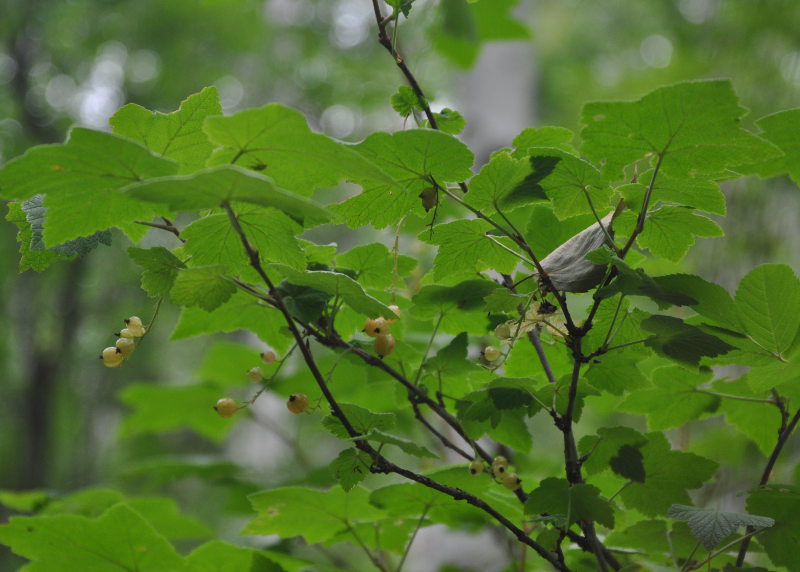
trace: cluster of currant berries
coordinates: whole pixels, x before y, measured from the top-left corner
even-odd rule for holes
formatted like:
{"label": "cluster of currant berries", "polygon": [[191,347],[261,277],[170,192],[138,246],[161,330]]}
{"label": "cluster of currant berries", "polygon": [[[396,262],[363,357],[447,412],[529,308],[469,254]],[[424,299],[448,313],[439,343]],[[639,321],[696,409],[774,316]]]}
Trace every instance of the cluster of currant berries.
{"label": "cluster of currant berries", "polygon": [[[497,480],[504,486],[512,491],[517,491],[521,486],[522,481],[516,473],[508,472],[509,462],[504,456],[498,456],[493,459],[490,469],[493,476]],[[484,471],[485,465],[483,459],[474,459],[469,466],[469,472],[473,475],[479,475]]]}
{"label": "cluster of currant berries", "polygon": [[[395,340],[390,331],[390,324],[396,322],[397,318],[389,319],[382,317],[376,318],[369,318],[365,321],[363,331],[369,336],[375,338],[373,345],[374,351],[381,359],[392,353],[395,347]],[[398,318],[401,314],[400,308],[394,305],[388,306]]]}
{"label": "cluster of currant berries", "polygon": [[[239,410],[247,407],[249,402],[242,405],[237,404],[232,398],[226,397],[218,400],[214,407],[214,409],[220,417],[229,418],[235,415]],[[304,393],[297,393],[291,395],[288,399],[286,405],[290,412],[297,414],[305,412],[309,406],[309,399]],[[251,382],[256,383],[264,381],[264,375],[261,367],[254,367],[247,371],[247,377]],[[276,361],[277,357],[273,351],[269,350],[261,353],[260,356],[263,363],[267,364],[271,364]]]}
{"label": "cluster of currant berries", "polygon": [[118,337],[114,346],[108,347],[104,349],[99,357],[103,362],[106,367],[116,367],[122,364],[124,360],[134,352],[137,344],[137,339],[143,337],[146,331],[141,320],[138,316],[133,316],[124,320],[126,327],[119,332],[114,334]]}

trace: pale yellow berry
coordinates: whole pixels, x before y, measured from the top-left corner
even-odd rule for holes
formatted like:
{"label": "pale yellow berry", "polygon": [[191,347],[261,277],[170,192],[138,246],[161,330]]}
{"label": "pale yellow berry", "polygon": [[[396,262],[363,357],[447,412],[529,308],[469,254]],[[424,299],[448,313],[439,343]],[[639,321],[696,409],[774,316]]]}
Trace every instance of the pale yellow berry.
{"label": "pale yellow berry", "polygon": [[471,462],[469,466],[469,470],[470,474],[475,475],[481,474],[484,470],[484,465],[483,461],[479,459],[476,459]]}
{"label": "pale yellow berry", "polygon": [[233,399],[227,397],[219,399],[214,407],[219,416],[225,418],[229,418],[236,414],[239,409],[239,407]]}
{"label": "pale yellow berry", "polygon": [[276,361],[277,357],[274,351],[268,350],[261,353],[260,355],[262,362],[266,364],[270,364]]}
{"label": "pale yellow berry", "polygon": [[114,346],[115,347],[108,347],[103,350],[100,356],[103,362],[106,367],[116,367],[120,365],[123,361],[123,356],[121,352],[118,348]]}
{"label": "pale yellow berry", "polygon": [[136,348],[136,344],[133,339],[124,337],[120,337],[116,342],[116,346],[120,352],[122,356],[128,356],[132,354]]}
{"label": "pale yellow berry", "polygon": [[370,318],[364,321],[364,332],[369,336],[374,337],[387,335],[390,332],[389,323],[384,317],[374,318],[375,319]]}
{"label": "pale yellow berry", "polygon": [[373,344],[373,349],[378,356],[382,358],[392,353],[395,347],[395,340],[393,336],[389,334],[390,335],[385,335],[377,336]]}
{"label": "pale yellow berry", "polygon": [[299,414],[307,410],[309,405],[309,399],[305,394],[301,393],[293,394],[288,398],[286,405],[289,411],[295,414]]}
{"label": "pale yellow berry", "polygon": [[483,354],[485,359],[490,362],[492,362],[500,358],[501,354],[500,350],[493,346],[487,346],[484,350]]}
{"label": "pale yellow berry", "polygon": [[253,367],[247,372],[247,376],[250,381],[255,383],[256,382],[262,381],[263,377],[263,370],[259,367]]}
{"label": "pale yellow berry", "polygon": [[126,328],[125,328],[115,335],[119,336],[117,337],[132,339],[137,336],[134,336],[130,329]]}
{"label": "pale yellow berry", "polygon": [[138,337],[142,337],[145,333],[145,329],[141,320],[138,316],[132,316],[124,320],[127,326],[127,328],[133,336]]}
{"label": "pale yellow berry", "polygon": [[506,340],[510,338],[512,334],[511,329],[508,324],[502,323],[497,325],[494,332],[496,337],[501,340]]}
{"label": "pale yellow berry", "polygon": [[492,471],[493,475],[497,478],[501,478],[506,473],[509,464],[507,459],[503,456],[498,456],[493,459],[492,464]]}
{"label": "pale yellow berry", "polygon": [[521,486],[521,480],[516,473],[507,473],[502,476],[501,482],[504,486],[510,490],[514,491],[518,490]]}

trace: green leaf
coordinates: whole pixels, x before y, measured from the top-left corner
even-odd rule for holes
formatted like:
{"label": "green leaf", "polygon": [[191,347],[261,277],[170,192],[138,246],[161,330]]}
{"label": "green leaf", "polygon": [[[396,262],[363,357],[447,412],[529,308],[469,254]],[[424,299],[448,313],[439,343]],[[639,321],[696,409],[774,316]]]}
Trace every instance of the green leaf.
{"label": "green leaf", "polygon": [[622,530],[617,530],[608,535],[607,540],[608,545],[644,551],[652,557],[663,555],[663,564],[672,563],[672,557],[679,556],[687,557],[692,552],[696,550],[697,541],[693,537],[687,525],[682,522],[675,522],[670,530],[664,520],[641,520]]}
{"label": "green leaf", "polygon": [[366,478],[372,463],[371,457],[355,448],[350,448],[341,451],[337,458],[332,461],[330,468],[332,473],[341,486],[344,491],[349,491],[357,484]]}
{"label": "green leaf", "polygon": [[[700,211],[723,215],[726,213],[726,201],[718,183],[712,180],[692,178],[673,178],[659,172],[651,194],[650,204],[656,207],[659,203],[668,204],[674,204],[692,207]],[[615,189],[621,193],[626,202],[627,208],[634,212],[639,212],[648,186],[642,183],[623,184]],[[639,175],[639,181],[651,181],[654,171],[650,169]]]}
{"label": "green leaf", "polygon": [[[355,431],[360,435],[366,435],[373,430],[379,430],[390,429],[395,425],[396,419],[394,413],[376,413],[357,405],[345,403],[339,403],[340,407],[345,416],[348,420]],[[329,415],[323,419],[322,424],[332,434],[341,439],[351,439],[349,435],[339,419],[333,415]]]}
{"label": "green leaf", "polygon": [[771,518],[741,513],[722,512],[712,509],[702,509],[680,504],[673,504],[667,512],[667,516],[679,520],[686,521],[694,536],[710,551],[722,541],[741,527],[751,526],[757,528],[772,527],[776,522]]}
{"label": "green leaf", "polygon": [[8,490],[0,490],[0,505],[15,511],[20,512],[34,513],[44,506],[50,499],[50,495],[47,491],[41,490],[16,491]]}
{"label": "green leaf", "polygon": [[635,296],[645,296],[656,302],[660,308],[665,308],[671,305],[689,305],[696,303],[695,299],[674,288],[665,287],[662,277],[651,277],[646,274],[643,269],[630,267],[624,260],[612,254],[607,248],[589,253],[586,258],[597,264],[611,264],[615,266],[618,272],[617,278],[608,286],[599,289],[597,293],[600,298],[610,298],[620,293]]}
{"label": "green leaf", "polygon": [[164,537],[160,535],[136,512],[124,504],[118,504],[96,519],[72,515],[64,515],[33,517],[12,517],[8,523],[0,527],[0,540],[16,553],[32,561],[26,568],[31,572],[54,570],[66,572],[91,570],[95,572],[118,572],[122,570],[135,570],[139,572],[160,572],[166,569],[183,570],[184,560]]}
{"label": "green leaf", "polygon": [[[22,209],[25,213],[26,219],[30,226],[31,233],[30,244],[30,250],[45,250],[46,248],[43,238],[47,210],[43,205],[44,195],[35,195],[22,203]],[[87,254],[101,244],[111,245],[111,232],[104,229],[89,236],[77,238],[52,247],[51,250],[69,259]]]}
{"label": "green leaf", "polygon": [[749,493],[745,508],[750,512],[765,516],[774,520],[776,524],[758,535],[758,540],[764,548],[773,564],[786,567],[790,572],[800,572],[800,562],[797,558],[797,547],[800,543],[800,487],[789,485],[768,485],[753,490]]}
{"label": "green leaf", "polygon": [[426,319],[438,319],[439,315],[443,314],[444,318],[441,324],[441,330],[450,333],[470,332],[484,334],[489,324],[482,324],[480,320],[485,319],[484,298],[492,291],[501,287],[494,282],[487,280],[468,280],[453,286],[429,285],[422,287],[414,297],[411,313],[415,318]]}
{"label": "green leaf", "polygon": [[553,148],[574,155],[578,154],[571,142],[574,138],[574,133],[565,127],[546,126],[539,128],[526,128],[514,138],[513,143],[514,151],[512,155],[516,158],[527,156],[532,148]]}
{"label": "green leaf", "polygon": [[29,269],[40,272],[50,266],[53,262],[66,257],[53,250],[32,250],[31,245],[33,233],[25,212],[22,207],[22,202],[16,201],[11,201],[7,203],[8,209],[6,216],[6,220],[16,225],[18,230],[16,236],[19,247],[18,251],[20,255],[19,273]]}
{"label": "green leaf", "polygon": [[[720,401],[719,413],[724,413],[727,422],[733,425],[744,435],[753,441],[759,448],[765,457],[769,456],[776,442],[776,437],[780,428],[780,415],[778,410],[766,403],[727,398]],[[724,380],[718,380],[713,385],[713,390],[720,393],[748,398],[762,399],[766,397],[768,389],[763,392],[757,392],[752,390],[749,385],[749,375],[732,381]]]}
{"label": "green leaf", "polygon": [[239,201],[278,209],[307,226],[312,226],[327,222],[331,218],[329,212],[322,206],[306,198],[277,187],[271,179],[260,174],[235,166],[220,166],[195,172],[191,175],[178,177],[166,177],[126,187],[127,194],[140,200],[165,204],[174,210],[198,210],[217,207],[227,202]]}
{"label": "green leaf", "polygon": [[581,120],[586,126],[582,132],[584,154],[597,164],[604,164],[609,173],[617,177],[622,167],[643,158],[660,159],[660,167],[665,174],[677,177],[713,176],[723,174],[729,167],[761,161],[779,155],[779,150],[768,142],[740,128],[738,122],[747,110],[739,106],[730,82],[725,80],[684,82],[657,89],[636,101],[590,103],[584,106]]}
{"label": "green leaf", "polygon": [[[464,197],[464,201],[488,215],[495,213],[500,205],[506,208],[505,199],[521,185],[525,179],[531,172],[531,163],[525,158],[514,159],[508,151],[500,151],[493,154],[489,162],[481,168],[480,172],[472,178],[470,182],[469,193]],[[541,200],[545,198],[542,194],[531,193],[531,200]],[[507,210],[524,204],[521,200],[509,205]]]}
{"label": "green leaf", "polygon": [[[250,206],[237,208],[237,218],[249,242],[258,252],[262,261],[271,261],[283,263],[299,270],[305,269],[305,255],[295,236],[302,233],[302,227],[282,212],[274,209],[264,209]],[[234,230],[227,214],[213,214],[194,221],[182,230],[181,237],[186,240],[185,251],[192,256],[191,263],[198,266],[220,264],[229,265],[238,269],[243,269],[249,265],[249,259],[243,246],[240,237]]]}
{"label": "green leaf", "polygon": [[170,291],[170,297],[173,303],[180,306],[198,306],[207,311],[213,310],[228,300],[236,291],[236,287],[225,275],[227,268],[222,265],[214,265],[182,269],[178,274]]}
{"label": "green leaf", "polygon": [[708,237],[723,236],[723,232],[717,223],[703,216],[695,214],[689,209],[683,207],[669,206],[663,206],[649,213],[643,232],[638,236],[637,241],[640,246],[650,250],[652,254],[677,262],[683,258],[695,241],[695,236]]}
{"label": "green leaf", "polygon": [[631,481],[642,483],[645,481],[646,474],[643,463],[643,456],[638,447],[631,445],[622,445],[615,456],[610,459],[609,465],[613,472],[618,475]]}
{"label": "green leaf", "polygon": [[347,529],[348,523],[373,522],[382,518],[385,513],[368,502],[369,492],[358,486],[346,493],[340,486],[323,491],[300,487],[283,487],[251,494],[249,498],[258,515],[243,529],[242,534],[268,535],[275,534],[283,538],[302,536],[308,544],[313,544],[330,539],[340,532]]}
{"label": "green leaf", "polygon": [[592,520],[610,528],[614,528],[614,516],[612,506],[607,500],[600,497],[600,491],[597,487],[587,484],[578,484],[570,486],[569,482],[563,479],[549,477],[543,480],[538,487],[531,492],[525,504],[525,514],[537,514],[548,513],[552,515],[563,515],[569,524],[583,520]]}
{"label": "green leaf", "polygon": [[362,184],[364,192],[330,208],[342,216],[350,227],[355,228],[368,223],[378,229],[395,223],[413,211],[421,215],[423,211],[419,196],[423,189],[432,186],[433,181],[442,186],[447,182],[457,182],[465,180],[471,176],[471,168],[474,158],[469,148],[451,135],[428,129],[412,129],[391,134],[380,132],[374,133],[354,148],[368,160],[377,165],[393,179],[391,183],[377,179],[372,182],[367,181]]}
{"label": "green leaf", "polygon": [[132,261],[146,269],[142,272],[141,283],[142,288],[150,297],[162,296],[169,292],[180,270],[186,268],[184,263],[164,247],[156,247],[148,249],[129,247],[127,251]]}
{"label": "green leaf", "polygon": [[220,418],[212,408],[220,397],[217,385],[169,386],[157,386],[150,384],[138,383],[127,386],[120,394],[120,400],[134,410],[124,418],[119,430],[123,438],[146,434],[162,434],[188,428],[212,441],[221,442],[232,428],[233,420]]}
{"label": "green leaf", "polygon": [[367,434],[363,436],[364,440],[376,442],[385,445],[393,445],[397,447],[407,454],[421,458],[438,458],[438,456],[426,448],[410,441],[388,434],[376,429],[372,429]]}
{"label": "green leaf", "polygon": [[466,125],[466,121],[459,112],[448,108],[443,108],[441,111],[432,113],[435,119],[439,130],[447,134],[456,135],[460,133]]}
{"label": "green leaf", "polygon": [[744,172],[753,172],[763,177],[770,177],[786,173],[797,183],[800,184],[800,143],[797,138],[797,134],[800,129],[800,109],[790,109],[766,116],[756,121],[756,125],[763,131],[759,135],[774,144],[785,154],[744,168]]}
{"label": "green leaf", "polygon": [[276,287],[291,315],[298,318],[304,322],[309,323],[314,322],[320,318],[325,310],[329,301],[333,296],[325,292],[307,286],[297,285],[284,281]]}
{"label": "green leaf", "polygon": [[798,334],[798,322],[797,317],[800,313],[800,281],[789,266],[776,264],[764,264],[749,272],[740,282],[735,298],[740,322],[745,331],[752,339],[770,352],[781,355],[790,347]]}
{"label": "green leaf", "polygon": [[549,205],[533,205],[525,233],[526,240],[540,260],[545,257],[570,238],[596,222],[592,215],[579,216],[563,221],[558,220]]}
{"label": "green leaf", "polygon": [[33,147],[22,156],[9,161],[0,171],[0,192],[4,198],[26,199],[36,194],[45,194],[44,204],[48,217],[43,234],[45,246],[49,247],[114,226],[121,228],[134,240],[139,240],[146,230],[143,226],[128,224],[138,220],[149,220],[157,213],[153,207],[139,202],[117,191],[125,186],[148,178],[170,175],[176,172],[178,166],[171,161],[153,155],[139,144],[110,134],[76,128],[71,130],[66,143]]}
{"label": "green leaf", "polygon": [[250,330],[278,351],[285,351],[290,344],[290,337],[280,331],[286,323],[279,311],[243,292],[236,292],[227,302],[209,312],[196,307],[187,307],[183,309],[179,320],[171,337],[172,341],[203,334],[215,334],[221,332],[231,332],[239,330]]}
{"label": "green leaf", "polygon": [[[555,149],[528,149],[529,156],[534,168],[534,175],[539,174],[540,178],[537,183],[551,201],[555,215],[561,220],[584,214],[592,213],[591,204],[601,216],[608,211],[608,205],[612,192],[606,180],[592,164],[569,153]],[[540,169],[540,165],[546,169]]]}
{"label": "green leaf", "polygon": [[644,330],[656,334],[644,343],[660,354],[677,361],[692,365],[698,365],[701,357],[721,355],[731,350],[733,346],[686,323],[680,319],[668,316],[654,315],[642,321],[641,326]]}
{"label": "green leaf", "polygon": [[290,283],[302,286],[306,286],[333,296],[338,296],[355,311],[369,317],[392,316],[393,312],[383,303],[366,293],[362,287],[353,279],[342,273],[326,271],[315,271],[299,272],[284,265],[272,264],[271,267],[283,274]]}
{"label": "green leaf", "polygon": [[646,433],[647,442],[640,449],[644,459],[645,482],[632,482],[620,494],[626,507],[636,509],[648,516],[664,514],[671,504],[691,502],[686,490],[699,487],[714,474],[718,466],[715,462],[691,453],[670,450],[670,446],[662,433]]}
{"label": "green leaf", "polygon": [[110,118],[109,122],[115,134],[124,136],[139,142],[155,153],[174,160],[180,164],[180,174],[187,173],[203,168],[214,147],[202,130],[203,123],[206,117],[223,113],[216,88],[212,86],[205,88],[182,101],[179,110],[166,114],[152,111],[133,103],[123,106]]}
{"label": "green leaf", "polygon": [[654,278],[659,286],[665,290],[686,296],[694,300],[687,302],[697,313],[727,328],[738,329],[739,325],[738,314],[733,298],[723,287],[707,281],[696,275],[684,274],[673,274]]}
{"label": "green leaf", "polygon": [[269,104],[259,108],[245,110],[226,117],[219,116],[207,118],[203,127],[211,142],[219,146],[209,161],[209,165],[234,164],[257,170],[270,177],[280,186],[300,195],[310,195],[315,189],[333,186],[344,179],[363,185],[367,182],[379,181],[394,187],[395,183],[384,171],[362,155],[352,146],[343,144],[324,135],[310,131],[304,116],[298,111],[279,104]]}
{"label": "green leaf", "polygon": [[[466,277],[482,270],[493,269],[502,273],[510,273],[520,260],[486,235],[493,227],[487,222],[480,219],[471,220],[459,220],[449,223],[436,225],[430,232],[426,230],[419,235],[419,239],[439,246],[434,263],[434,279],[457,276]],[[497,237],[498,241],[510,244],[509,240]]]}
{"label": "green leaf", "polygon": [[716,412],[719,405],[720,398],[696,390],[697,386],[707,383],[712,379],[711,370],[702,371],[698,374],[691,373],[680,367],[672,366],[657,369],[653,375],[653,387],[639,390],[631,394],[619,404],[619,410],[646,415],[649,430],[658,431],[680,426],[705,414]]}
{"label": "green leaf", "polygon": [[638,364],[641,358],[638,354],[631,354],[614,351],[593,360],[584,374],[593,387],[599,390],[606,391],[614,395],[621,395],[627,391],[637,391],[650,384],[638,368]]}
{"label": "green leaf", "polygon": [[[356,274],[356,279],[367,288],[386,289],[392,286],[395,261],[394,254],[384,245],[380,243],[372,243],[354,247],[346,252],[336,256],[336,266],[353,270]],[[417,264],[416,260],[408,256],[397,255],[397,274],[401,277],[408,276]]]}
{"label": "green leaf", "polygon": [[219,540],[215,540],[206,543],[194,549],[186,558],[186,568],[181,572],[286,572],[284,568],[269,558],[260,550],[232,545]]}
{"label": "green leaf", "polygon": [[408,86],[403,85],[399,87],[397,92],[391,96],[390,101],[393,109],[399,113],[404,118],[409,116],[415,111],[421,111],[425,108],[420,104],[419,99],[413,89]]}

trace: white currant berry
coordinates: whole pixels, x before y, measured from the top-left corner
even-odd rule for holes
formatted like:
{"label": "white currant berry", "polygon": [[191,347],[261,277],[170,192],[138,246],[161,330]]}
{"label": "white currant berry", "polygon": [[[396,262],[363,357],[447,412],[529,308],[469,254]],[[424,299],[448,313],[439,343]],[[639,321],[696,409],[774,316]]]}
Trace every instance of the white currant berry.
{"label": "white currant berry", "polygon": [[120,330],[120,332],[116,334],[118,337],[132,339],[135,337],[131,330],[127,328],[123,328],[125,329]]}
{"label": "white currant berry", "polygon": [[365,321],[363,330],[367,335],[371,337],[384,336],[390,333],[389,322],[383,317],[378,318],[369,318]]}
{"label": "white currant berry", "polygon": [[120,365],[123,361],[123,356],[121,352],[118,348],[114,346],[115,347],[108,347],[103,350],[100,356],[103,362],[106,367],[116,367]]}
{"label": "white currant berry", "polygon": [[240,408],[233,399],[225,397],[218,400],[214,407],[219,416],[225,418],[229,418],[236,414],[236,413]]}
{"label": "white currant berry", "polygon": [[277,357],[274,351],[268,350],[261,353],[260,355],[262,362],[266,364],[270,364],[276,361]]}
{"label": "white currant berry", "polygon": [[425,188],[420,194],[419,197],[421,199],[422,205],[426,212],[433,208],[437,205],[438,201],[437,194],[437,190],[432,187]]}
{"label": "white currant berry", "polygon": [[259,367],[252,367],[247,373],[248,379],[252,382],[258,382],[263,380],[263,370]]}
{"label": "white currant berry", "polygon": [[136,348],[136,343],[130,338],[120,337],[116,342],[116,346],[119,350],[122,356],[128,356],[132,354]]}
{"label": "white currant berry", "polygon": [[498,456],[493,459],[492,464],[492,471],[493,475],[497,478],[501,478],[505,474],[506,474],[509,463],[507,459],[503,456]]}
{"label": "white currant berry", "polygon": [[470,474],[475,475],[481,474],[484,470],[485,467],[483,461],[480,459],[476,459],[471,462],[469,466],[469,470]]}
{"label": "white currant berry", "polygon": [[377,336],[373,344],[373,349],[378,356],[382,358],[392,353],[395,347],[395,338],[390,334],[386,335]]}
{"label": "white currant berry", "polygon": [[291,394],[288,399],[286,404],[289,411],[295,414],[300,414],[307,410],[309,405],[309,399],[305,394],[301,393]]}
{"label": "white currant berry", "polygon": [[138,316],[132,316],[124,320],[127,326],[127,328],[133,336],[138,337],[142,337],[145,333],[145,329],[141,320]]}
{"label": "white currant berry", "polygon": [[504,323],[499,323],[496,327],[494,332],[496,337],[500,340],[506,340],[510,338],[512,334],[511,329],[508,324]]}
{"label": "white currant berry", "polygon": [[487,346],[484,350],[483,354],[485,359],[490,362],[492,362],[500,358],[501,354],[500,350],[493,346]]}
{"label": "white currant berry", "polygon": [[518,490],[521,486],[521,480],[516,473],[507,473],[502,476],[501,482],[504,486],[510,490],[514,491]]}

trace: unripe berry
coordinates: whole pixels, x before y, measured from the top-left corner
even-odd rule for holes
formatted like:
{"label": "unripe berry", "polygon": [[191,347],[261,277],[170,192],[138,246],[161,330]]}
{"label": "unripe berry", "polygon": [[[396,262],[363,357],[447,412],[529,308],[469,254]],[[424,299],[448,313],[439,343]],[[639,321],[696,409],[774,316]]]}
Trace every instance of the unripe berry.
{"label": "unripe berry", "polygon": [[106,367],[116,367],[120,365],[123,361],[123,356],[120,350],[116,347],[107,347],[101,352],[100,358],[103,362]]}
{"label": "unripe berry", "polygon": [[497,478],[501,478],[507,472],[508,464],[508,460],[503,456],[498,456],[493,459],[492,464],[492,471],[493,475]]}
{"label": "unripe berry", "polygon": [[[389,305],[388,308],[398,317],[402,316],[401,315],[401,311],[398,305]],[[387,319],[387,322],[392,323],[397,321],[396,317],[391,319]]]}
{"label": "unripe berry", "polygon": [[390,331],[389,324],[385,318],[379,317],[380,318],[367,319],[364,324],[364,332],[369,336],[374,337],[387,335]]}
{"label": "unripe berry", "polygon": [[518,490],[521,486],[521,480],[516,473],[507,473],[503,475],[501,480],[503,485],[507,488],[512,491]]}
{"label": "unripe berry", "polygon": [[383,335],[375,338],[375,340],[373,344],[373,348],[377,355],[382,358],[392,353],[394,349],[395,345],[395,341],[393,335]]}
{"label": "unripe berry", "polygon": [[128,356],[132,354],[136,348],[136,343],[132,340],[134,339],[121,337],[116,341],[116,346],[119,350],[122,356]]}
{"label": "unripe berry", "polygon": [[496,347],[492,346],[487,346],[484,350],[483,354],[485,359],[490,362],[492,362],[500,358],[501,353]]}
{"label": "unripe berry", "polygon": [[288,399],[286,404],[289,411],[295,414],[299,414],[307,410],[309,403],[308,397],[302,393],[298,393],[296,394],[292,394]]}
{"label": "unripe berry", "polygon": [[225,418],[229,418],[233,416],[239,409],[239,407],[233,399],[227,397],[219,399],[214,407],[219,416]]}
{"label": "unripe berry", "polygon": [[141,320],[138,316],[132,316],[124,320],[127,326],[127,328],[133,336],[138,337],[142,337],[145,333],[145,329]]}
{"label": "unripe berry", "polygon": [[470,474],[475,475],[481,474],[484,470],[484,465],[483,461],[479,459],[476,459],[471,462],[469,466],[469,470]]}
{"label": "unripe berry", "polygon": [[494,332],[496,337],[501,340],[505,340],[510,338],[512,334],[511,329],[508,325],[504,323],[499,323],[496,327]]}
{"label": "unripe berry", "polygon": [[276,361],[276,353],[270,350],[268,350],[261,353],[260,355],[262,362],[266,364],[270,364]]}
{"label": "unripe berry", "polygon": [[263,377],[263,370],[259,367],[253,367],[247,372],[247,376],[250,381],[255,383],[256,382],[262,381]]}

